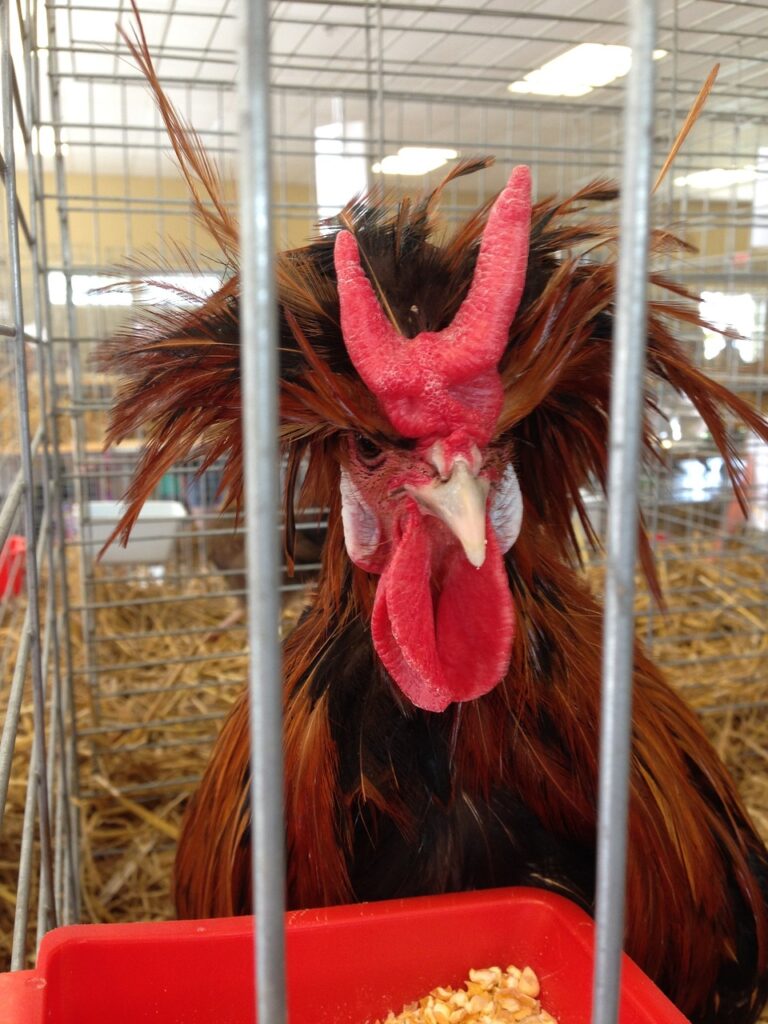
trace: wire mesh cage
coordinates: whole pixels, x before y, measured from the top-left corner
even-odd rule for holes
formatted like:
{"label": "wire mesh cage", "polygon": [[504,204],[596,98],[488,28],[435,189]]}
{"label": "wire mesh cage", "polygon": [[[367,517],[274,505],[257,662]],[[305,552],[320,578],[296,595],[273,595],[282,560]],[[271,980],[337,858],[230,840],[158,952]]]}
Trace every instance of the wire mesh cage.
{"label": "wire mesh cage", "polygon": [[[142,436],[103,450],[115,382],[92,363],[97,346],[148,306],[158,314],[186,288],[190,303],[218,287],[223,272],[212,240],[195,218],[160,115],[116,25],[132,22],[128,4],[93,0],[5,1],[3,12],[2,236],[10,241],[1,268],[12,287],[0,296],[0,379],[3,388],[0,535],[3,733],[0,745],[0,931],[5,968],[31,963],[39,938],[56,923],[172,918],[170,876],[181,814],[205,764],[219,724],[247,679],[243,523],[219,514],[221,467],[190,462],[168,468],[127,547],[99,552],[119,519],[119,504],[141,456]],[[311,0],[271,5],[272,210],[277,247],[299,247],[357,191],[386,186],[394,199],[434,183],[459,156],[495,156],[492,168],[449,185],[442,208],[448,229],[499,190],[514,163],[532,167],[536,196],[571,194],[595,178],[619,178],[624,145],[622,81],[539,95],[529,79],[532,71],[578,44],[627,45],[627,10],[611,2],[458,5]],[[710,0],[662,2],[657,27],[654,165],[658,170],[707,74],[719,62],[719,79],[692,133],[655,197],[652,217],[695,248],[664,260],[663,271],[697,295],[713,332],[691,327],[683,341],[703,371],[768,411],[767,311],[768,15],[760,5]],[[746,521],[732,496],[721,455],[693,408],[663,387],[656,396],[665,463],[640,479],[641,499],[667,603],[662,611],[640,585],[636,624],[653,656],[702,715],[764,836],[768,835],[768,767],[763,725],[768,685],[768,448],[744,436],[740,442],[751,502]],[[156,0],[139,6],[161,85],[220,165],[227,203],[237,203],[238,11],[228,0]],[[326,510],[309,509],[301,520],[295,573],[281,579],[282,631],[287,634],[302,612],[320,563]],[[599,592],[605,567],[584,537],[585,573]],[[586,497],[597,536],[605,535],[605,504],[598,487]]]}
{"label": "wire mesh cage", "polygon": [[66,605],[62,580],[63,561],[55,539],[60,521],[59,481],[54,458],[56,439],[50,395],[53,361],[47,310],[44,265],[45,228],[35,164],[40,158],[35,142],[41,117],[35,29],[28,7],[13,19],[6,5],[3,9],[3,151],[4,221],[8,242],[5,254],[8,288],[3,297],[3,455],[2,568],[4,708],[0,777],[4,854],[13,862],[18,888],[4,890],[4,905],[14,907],[13,928],[7,931],[7,947],[12,968],[24,965],[29,931],[39,937],[57,921],[74,920],[78,898],[76,865],[77,821],[71,801],[75,786],[75,758],[71,728],[73,709],[71,689],[63,668],[62,623]]}

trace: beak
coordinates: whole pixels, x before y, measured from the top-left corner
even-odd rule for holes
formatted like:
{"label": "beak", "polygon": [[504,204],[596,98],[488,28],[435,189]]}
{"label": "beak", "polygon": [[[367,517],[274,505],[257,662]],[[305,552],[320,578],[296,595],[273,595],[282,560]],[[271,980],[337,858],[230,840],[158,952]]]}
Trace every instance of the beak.
{"label": "beak", "polygon": [[421,486],[406,486],[406,490],[422,507],[442,521],[459,541],[470,563],[479,569],[484,563],[486,551],[486,510],[489,482],[474,475],[464,459],[456,458],[450,475],[446,481],[437,480]]}

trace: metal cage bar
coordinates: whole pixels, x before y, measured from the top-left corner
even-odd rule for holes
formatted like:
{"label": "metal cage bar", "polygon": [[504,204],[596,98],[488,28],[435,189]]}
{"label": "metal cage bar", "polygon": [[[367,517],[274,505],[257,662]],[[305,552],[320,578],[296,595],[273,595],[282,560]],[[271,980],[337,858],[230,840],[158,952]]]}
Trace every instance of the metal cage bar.
{"label": "metal cage bar", "polygon": [[637,546],[637,505],[644,378],[651,192],[652,188],[656,14],[656,0],[631,0],[630,42],[633,60],[626,87],[616,318],[614,329],[608,488],[608,518],[603,645],[599,767],[596,902],[596,947],[592,1024],[613,1024],[618,1020],[621,954],[623,943],[631,731],[632,682],[635,632],[635,570]]}
{"label": "metal cage bar", "polygon": [[[57,922],[72,920],[75,913],[77,857],[70,798],[75,761],[72,730],[64,726],[64,713],[75,714],[60,669],[59,623],[56,609],[61,573],[53,553],[60,544],[52,529],[57,502],[50,444],[52,425],[47,367],[52,354],[45,319],[43,184],[39,160],[38,7],[36,0],[0,3],[0,42],[2,50],[2,169],[10,290],[5,308],[0,299],[0,319],[7,313],[10,323],[1,329],[0,364],[4,389],[2,406],[3,442],[0,451],[0,547],[4,568],[16,541],[23,539],[26,552],[22,578],[11,591],[6,578],[0,606],[0,624],[4,635],[3,672],[0,701],[3,723],[0,741],[0,834],[8,851],[18,850],[19,866],[16,882],[10,967],[25,968],[43,934]],[[9,811],[8,793],[12,783],[26,794],[23,811]],[[19,743],[19,724],[28,718],[31,701],[33,723],[31,744]],[[18,167],[20,161],[28,184],[24,190]],[[8,430],[8,418],[16,416],[16,428]]]}
{"label": "metal cage bar", "polygon": [[277,331],[271,202],[272,164],[271,143],[269,20],[267,0],[242,0],[243,45],[240,78],[240,214],[242,257],[242,375],[248,600],[248,633],[250,649],[248,676],[251,746],[252,851],[258,1018],[281,1024],[286,1020],[284,942],[285,873],[284,858],[281,658],[279,643],[278,563],[276,546],[278,495],[277,394]]}

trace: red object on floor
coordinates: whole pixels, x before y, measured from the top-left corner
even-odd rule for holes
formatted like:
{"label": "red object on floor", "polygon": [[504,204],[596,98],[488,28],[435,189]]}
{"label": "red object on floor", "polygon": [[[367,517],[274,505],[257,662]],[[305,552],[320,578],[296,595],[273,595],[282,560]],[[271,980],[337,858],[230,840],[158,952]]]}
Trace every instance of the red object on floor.
{"label": "red object on floor", "polygon": [[[294,912],[287,914],[287,969],[290,1024],[365,1024],[442,985],[460,986],[471,968],[529,964],[540,977],[542,1005],[563,1024],[587,1024],[590,1018],[594,931],[593,921],[566,899],[543,891],[519,888],[468,893]],[[254,1024],[251,917],[187,922],[70,926],[51,931],[42,942],[37,970],[0,975],[0,1003],[2,1024],[144,1024]],[[620,1024],[685,1024],[685,1019],[628,957],[623,960]]]}
{"label": "red object on floor", "polygon": [[7,538],[0,553],[0,598],[4,599],[11,594],[18,595],[23,587],[25,575],[26,540],[23,536],[12,535]]}

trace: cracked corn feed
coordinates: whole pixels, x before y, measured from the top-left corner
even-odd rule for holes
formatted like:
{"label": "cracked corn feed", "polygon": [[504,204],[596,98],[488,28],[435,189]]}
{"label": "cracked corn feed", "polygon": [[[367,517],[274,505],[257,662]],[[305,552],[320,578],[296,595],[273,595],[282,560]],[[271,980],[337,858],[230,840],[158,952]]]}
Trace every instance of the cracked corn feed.
{"label": "cracked corn feed", "polygon": [[557,1024],[556,1020],[542,1008],[538,998],[540,990],[538,978],[529,966],[521,970],[509,965],[504,972],[498,967],[469,971],[469,977],[463,988],[437,987],[428,995],[415,1002],[406,1005],[398,1016],[391,1012],[382,1024],[511,1024]]}

